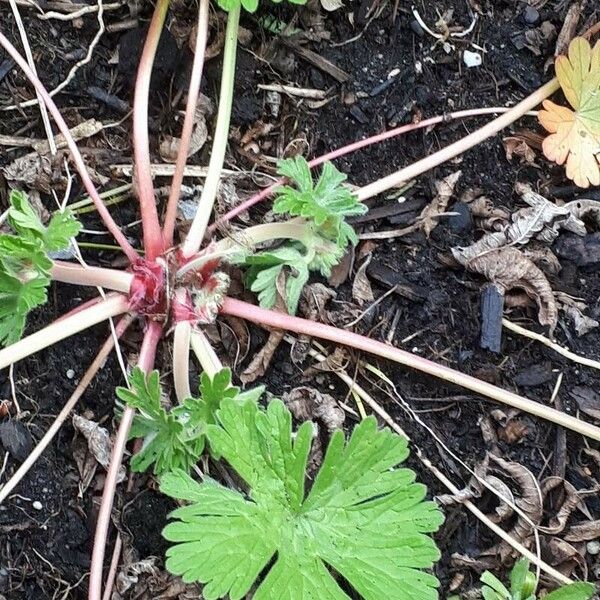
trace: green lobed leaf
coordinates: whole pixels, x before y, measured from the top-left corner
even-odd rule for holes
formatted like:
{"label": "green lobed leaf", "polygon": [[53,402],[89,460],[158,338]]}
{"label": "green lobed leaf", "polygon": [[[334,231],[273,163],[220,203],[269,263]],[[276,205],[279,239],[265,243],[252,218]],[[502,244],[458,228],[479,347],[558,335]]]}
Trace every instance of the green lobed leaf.
{"label": "green lobed leaf", "polygon": [[176,543],[167,552],[167,569],[189,582],[198,581],[204,584],[203,597],[210,600],[227,596],[232,600],[244,598],[261,572],[270,567],[252,597],[256,600],[349,599],[330,571],[339,572],[364,599],[432,600],[437,597],[437,579],[426,572],[440,556],[428,533],[438,530],[443,518],[435,503],[424,501],[425,487],[415,483],[413,471],[397,467],[408,456],[407,441],[387,430],[379,430],[373,417],[358,424],[347,441],[341,431],[334,433],[311,491],[305,495],[306,466],[313,435],[312,423],[305,423],[293,435],[291,414],[279,399],[272,401],[265,411],[252,402],[241,403],[226,398],[217,413],[217,424],[206,427],[211,448],[225,459],[248,486],[247,496],[210,480],[198,483],[180,473],[161,479],[161,489],[170,496],[193,502],[171,514],[175,520],[164,529],[164,538]]}
{"label": "green lobed leaf", "polygon": [[48,256],[48,252],[66,248],[70,243],[70,238],[78,233],[80,225],[68,211],[53,216],[48,226],[44,226],[23,192],[19,191],[12,191],[9,198],[8,222],[17,235],[0,234],[0,344],[5,345],[11,344],[19,340],[23,333],[28,313],[34,308],[44,304],[47,299],[47,288],[51,282],[50,274],[52,263]]}
{"label": "green lobed leaf", "polygon": [[545,597],[545,600],[588,600],[594,597],[597,590],[595,585],[585,582],[577,582],[562,587],[552,592]]}
{"label": "green lobed leaf", "polygon": [[179,469],[189,472],[198,461],[205,447],[206,424],[215,423],[215,414],[224,398],[239,401],[247,401],[256,402],[264,388],[258,388],[242,393],[237,387],[231,386],[231,372],[229,368],[225,368],[218,372],[212,378],[203,372],[200,381],[200,398],[187,398],[182,405],[166,410],[161,403],[162,394],[159,371],[154,370],[147,375],[137,366],[130,375],[129,388],[119,387],[116,392],[119,399],[138,411],[134,418],[129,434],[129,439],[141,438],[143,442],[140,451],[131,459],[131,466],[134,471],[144,471],[153,464],[154,474],[162,474]]}

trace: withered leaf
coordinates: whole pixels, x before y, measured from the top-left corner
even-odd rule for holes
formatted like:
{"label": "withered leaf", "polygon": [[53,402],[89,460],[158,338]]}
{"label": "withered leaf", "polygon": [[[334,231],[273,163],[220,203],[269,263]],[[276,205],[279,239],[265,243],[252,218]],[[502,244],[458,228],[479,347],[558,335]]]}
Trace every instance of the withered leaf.
{"label": "withered leaf", "polygon": [[576,401],[580,410],[587,415],[592,417],[592,418],[600,420],[600,394],[590,387],[584,386],[574,386],[571,391],[570,394]]}
{"label": "withered leaf", "polygon": [[374,300],[374,296],[371,285],[366,273],[366,270],[372,258],[372,254],[369,254],[355,274],[352,286],[352,298],[361,306],[367,302],[371,302]]}
{"label": "withered leaf", "polygon": [[575,525],[571,527],[564,537],[565,541],[572,542],[579,542],[600,539],[600,520],[594,520]]}
{"label": "withered leaf", "polygon": [[461,175],[461,170],[449,175],[443,179],[435,182],[436,191],[437,193],[431,202],[423,210],[420,215],[419,220],[421,228],[426,236],[429,237],[431,233],[436,227],[438,223],[438,218],[440,214],[444,213],[453,194],[455,186]]}
{"label": "withered leaf", "polygon": [[312,387],[303,386],[295,388],[289,392],[283,394],[283,400],[296,419],[303,421],[310,420],[315,420],[321,422],[330,434],[336,430],[342,428],[345,420],[345,413],[339,406],[336,400],[331,395],[323,393]]}
{"label": "withered leaf", "polygon": [[506,291],[516,288],[524,290],[528,296],[535,300],[538,306],[538,320],[543,325],[548,325],[552,332],[557,324],[558,311],[551,286],[543,272],[517,248],[510,246],[505,246],[498,249],[488,249],[480,242],[487,238],[499,234],[490,234],[471,246],[464,248],[453,248],[452,252],[456,260],[470,271],[481,275],[490,281],[500,286]]}
{"label": "withered leaf", "polygon": [[553,506],[551,510],[552,515],[547,526],[538,528],[543,532],[555,535],[563,531],[571,514],[582,502],[577,490],[573,485],[561,477],[555,476],[545,478],[540,486],[545,503],[550,493],[561,487],[564,492],[562,502],[560,507]]}

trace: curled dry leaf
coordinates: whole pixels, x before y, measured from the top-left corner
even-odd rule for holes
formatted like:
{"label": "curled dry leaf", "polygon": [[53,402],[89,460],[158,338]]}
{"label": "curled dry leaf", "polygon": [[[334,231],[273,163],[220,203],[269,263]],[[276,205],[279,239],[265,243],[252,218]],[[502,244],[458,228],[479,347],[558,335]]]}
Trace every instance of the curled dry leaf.
{"label": "curled dry leaf", "polygon": [[565,541],[576,543],[580,542],[600,539],[600,520],[594,520],[575,525],[571,527],[564,537]]}
{"label": "curled dry leaf", "polygon": [[587,305],[583,302],[575,299],[567,294],[558,291],[555,296],[559,309],[563,311],[573,322],[575,329],[577,335],[581,337],[600,325],[598,321],[584,314],[583,311],[587,309]]}
{"label": "curled dry leaf", "polygon": [[515,136],[508,136],[503,138],[503,143],[507,160],[511,161],[514,156],[522,159],[523,162],[529,165],[535,165],[535,152],[522,138]]}
{"label": "curled dry leaf", "polygon": [[510,213],[503,208],[494,206],[493,202],[487,196],[479,196],[470,203],[471,213],[477,224],[481,229],[492,231],[500,231],[504,229],[510,219]]}
{"label": "curled dry leaf", "polygon": [[[336,292],[321,283],[306,284],[302,291],[299,303],[299,314],[308,320],[326,323],[329,321],[325,307],[329,300],[337,296]],[[310,336],[303,335],[299,335],[296,340],[292,345],[291,354],[292,361],[296,364],[302,364],[305,360],[309,352],[311,340]]]}
{"label": "curled dry leaf", "polygon": [[556,58],[555,65],[556,75],[567,100],[574,110],[556,104],[548,99],[543,102],[544,109],[537,114],[541,123],[550,134],[543,142],[543,151],[547,158],[561,165],[566,163],[566,176],[579,186],[585,188],[591,185],[600,185],[600,93],[600,42],[596,43],[593,50],[586,39],[579,37],[572,40],[569,45],[568,56],[560,56]]}
{"label": "curled dry leaf", "polygon": [[[198,99],[195,112],[193,127],[188,153],[188,157],[193,155],[199,151],[204,145],[208,136],[208,131],[206,121],[212,114],[214,110],[214,106],[211,100],[200,92]],[[176,162],[181,142],[181,139],[170,135],[164,135],[159,146],[159,152],[162,159],[166,162],[172,163]]]}
{"label": "curled dry leaf", "polygon": [[[87,442],[89,450],[97,462],[108,470],[112,449],[112,443],[108,431],[97,423],[76,414],[72,418],[73,427],[84,436]],[[126,476],[125,467],[122,465],[119,469],[117,480],[118,483],[122,482]]]}
{"label": "curled dry leaf", "polygon": [[[264,375],[270,364],[276,351],[285,335],[285,331],[277,329],[273,329],[269,334],[267,341],[263,347],[254,357],[246,369],[240,375],[240,380],[244,383],[251,383]],[[283,269],[279,274],[277,280],[277,297],[275,305],[272,309],[287,314],[287,303],[285,294],[287,273]]]}
{"label": "curled dry leaf", "polygon": [[560,262],[554,253],[548,247],[532,247],[534,248],[527,247],[522,250],[524,255],[529,259],[548,275],[557,275],[562,269]]}
{"label": "curled dry leaf", "polygon": [[559,507],[551,506],[549,510],[551,516],[547,526],[540,526],[539,529],[545,533],[555,535],[563,532],[570,516],[577,507],[582,505],[582,501],[575,487],[570,483],[561,477],[551,476],[543,480],[541,484],[541,492],[545,503],[548,504],[548,499],[550,494],[562,488],[562,500]]}
{"label": "curled dry leaf", "polygon": [[287,393],[283,394],[283,400],[296,419],[302,421],[315,420],[323,424],[330,435],[337,429],[342,429],[345,419],[345,413],[339,406],[336,400],[330,395],[319,391],[311,387],[302,386],[295,388]]}
{"label": "curled dry leaf", "polygon": [[552,537],[547,540],[545,551],[550,557],[547,562],[566,576],[569,577],[577,570],[582,580],[588,580],[588,569],[586,561],[584,557],[580,551],[568,542],[558,537]]}
{"label": "curled dry leaf", "polygon": [[453,194],[457,182],[461,175],[461,170],[449,175],[443,179],[435,182],[436,191],[436,195],[430,203],[421,212],[418,222],[424,234],[428,237],[438,224],[438,218],[441,214],[445,213],[449,202]]}
{"label": "curled dry leaf", "polygon": [[[542,496],[538,483],[534,475],[525,467],[519,463],[507,461],[490,453],[489,457],[491,462],[495,465],[497,470],[511,477],[518,485],[520,494],[516,497],[515,504],[528,518],[518,515],[515,523],[508,533],[526,547],[529,543],[533,530],[530,521],[535,527],[539,524],[543,516]],[[503,541],[499,544],[483,552],[483,555],[490,555],[499,554],[503,563],[513,552],[513,548]]]}
{"label": "curled dry leaf", "polygon": [[366,270],[373,257],[370,253],[356,272],[352,286],[352,297],[361,307],[367,302],[371,302],[374,300],[374,296],[371,285],[366,273]]}
{"label": "curled dry leaf", "polygon": [[538,320],[543,325],[548,325],[552,332],[557,324],[558,311],[551,286],[543,272],[528,258],[519,249],[509,246],[487,250],[480,242],[489,236],[466,248],[453,248],[452,252],[456,260],[468,270],[481,275],[502,288],[506,291],[516,288],[524,290],[529,297],[535,300],[538,307]]}

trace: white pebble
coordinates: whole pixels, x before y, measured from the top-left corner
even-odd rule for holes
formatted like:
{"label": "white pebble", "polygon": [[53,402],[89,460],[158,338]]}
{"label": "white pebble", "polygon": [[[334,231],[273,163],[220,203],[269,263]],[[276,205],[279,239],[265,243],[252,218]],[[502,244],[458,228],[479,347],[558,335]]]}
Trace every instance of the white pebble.
{"label": "white pebble", "polygon": [[32,505],[33,509],[38,510],[38,511],[42,510],[43,506],[41,502],[36,500],[37,501],[33,501]]}
{"label": "white pebble", "polygon": [[73,369],[69,369],[66,371],[66,375],[68,379],[73,379],[75,376],[75,372]]}
{"label": "white pebble", "polygon": [[600,552],[600,542],[595,540],[591,541],[589,541],[586,546],[587,550],[590,555],[598,555]]}
{"label": "white pebble", "polygon": [[468,68],[477,67],[482,64],[482,56],[478,53],[467,50],[463,51],[463,59],[464,63]]}

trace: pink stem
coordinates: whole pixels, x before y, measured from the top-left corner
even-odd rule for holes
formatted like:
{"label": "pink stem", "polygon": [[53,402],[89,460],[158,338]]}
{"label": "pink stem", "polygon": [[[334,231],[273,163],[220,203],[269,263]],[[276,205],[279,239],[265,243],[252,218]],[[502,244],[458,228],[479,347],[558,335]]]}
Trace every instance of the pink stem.
{"label": "pink stem", "polygon": [[170,248],[173,244],[175,223],[182,182],[187,161],[191,137],[193,130],[197,105],[203,70],[205,52],[208,34],[209,12],[209,0],[200,0],[198,18],[195,50],[185,115],[176,163],[166,210],[163,232],[164,248]]}
{"label": "pink stem", "polygon": [[128,312],[129,301],[126,296],[119,294],[107,298],[95,304],[61,319],[5,348],[0,351],[0,369],[1,369],[43,349],[112,317]]}
{"label": "pink stem", "polygon": [[106,288],[128,294],[130,290],[133,275],[125,271],[95,267],[82,266],[77,264],[60,261],[53,261],[51,276],[53,280],[65,283],[87,286],[94,286]]}
{"label": "pink stem", "polygon": [[[111,458],[104,485],[102,498],[97,521],[90,570],[89,600],[102,600],[102,576],[107,537],[119,470],[125,450],[129,431],[135,413],[134,409],[127,407],[123,412],[112,451]],[[155,321],[149,320],[138,359],[138,366],[145,372],[151,371],[154,363],[157,346],[163,331],[162,324]]]}
{"label": "pink stem", "polygon": [[223,313],[243,318],[258,324],[327,340],[364,351],[415,369],[477,393],[555,423],[592,438],[600,441],[600,428],[561,412],[528,399],[447,367],[408,352],[358,334],[320,323],[257,307],[251,304],[227,297],[221,309]]}
{"label": "pink stem", "polygon": [[[510,108],[497,107],[462,110],[426,119],[417,123],[412,123],[400,126],[385,132],[368,137],[327,153],[308,162],[309,166],[313,168],[328,161],[334,160],[363,148],[409,132],[457,119],[507,112]],[[285,183],[285,178],[281,178],[251,197],[238,206],[229,211],[215,222],[210,229],[211,233],[218,225],[228,221],[273,194],[275,190]]]}
{"label": "pink stem", "polygon": [[56,105],[39,79],[29,67],[26,61],[4,35],[0,32],[0,44],[19,66],[33,85],[52,115],[60,131],[64,137],[82,181],[100,216],[108,229],[131,262],[137,262],[140,257],[116,224],[98,193],[88,173],[85,163],[69,130]]}
{"label": "pink stem", "polygon": [[152,261],[163,252],[162,236],[157,211],[152,176],[149,146],[148,121],[148,113],[149,91],[153,65],[166,16],[170,0],[157,0],[140,61],[135,87],[133,115],[133,139],[135,170],[135,177],[140,205],[145,250],[147,260]]}

